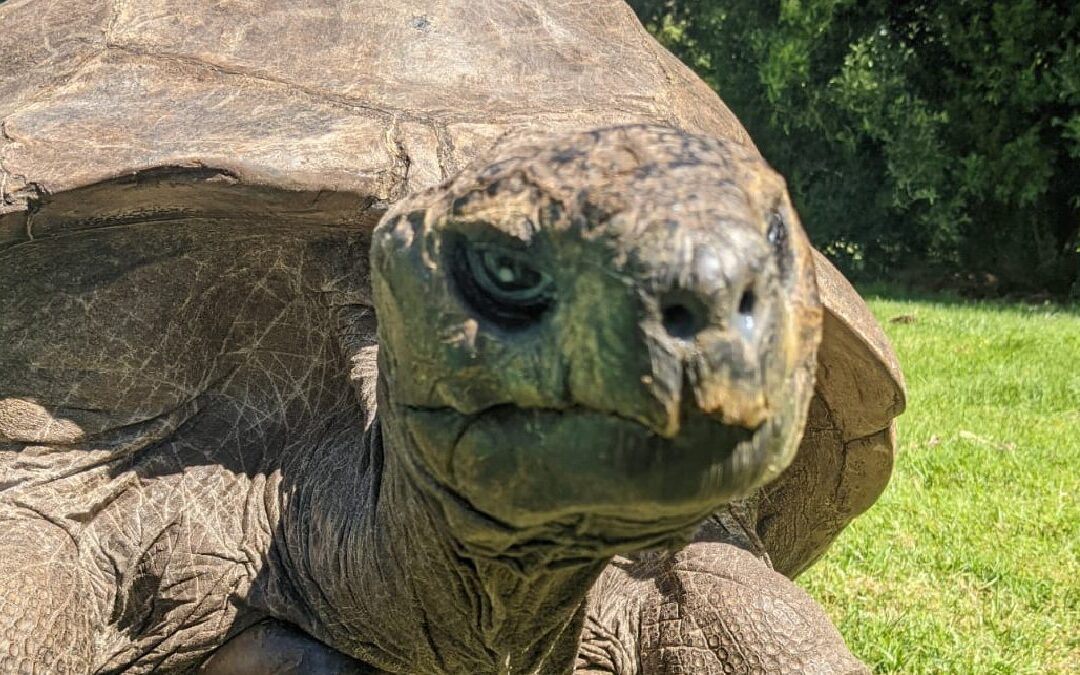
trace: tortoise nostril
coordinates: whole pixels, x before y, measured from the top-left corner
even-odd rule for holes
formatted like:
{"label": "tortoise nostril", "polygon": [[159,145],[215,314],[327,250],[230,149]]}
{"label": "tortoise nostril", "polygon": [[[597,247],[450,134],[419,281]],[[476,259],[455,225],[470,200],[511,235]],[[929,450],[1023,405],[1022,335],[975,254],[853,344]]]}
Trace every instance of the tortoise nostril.
{"label": "tortoise nostril", "polygon": [[696,321],[691,312],[684,305],[678,304],[674,304],[663,309],[663,324],[668,333],[677,338],[684,339],[693,337],[697,332]]}
{"label": "tortoise nostril", "polygon": [[707,323],[705,309],[700,302],[688,297],[677,297],[669,299],[662,304],[662,320],[664,328],[670,335],[679,339],[692,339]]}
{"label": "tortoise nostril", "polygon": [[749,288],[743,291],[740,297],[737,309],[737,315],[735,318],[735,324],[746,339],[753,339],[755,333],[756,323],[755,310],[758,304],[758,300],[753,290]]}
{"label": "tortoise nostril", "polygon": [[738,309],[739,314],[745,317],[753,314],[756,304],[756,297],[754,293],[751,289],[745,290],[740,298]]}

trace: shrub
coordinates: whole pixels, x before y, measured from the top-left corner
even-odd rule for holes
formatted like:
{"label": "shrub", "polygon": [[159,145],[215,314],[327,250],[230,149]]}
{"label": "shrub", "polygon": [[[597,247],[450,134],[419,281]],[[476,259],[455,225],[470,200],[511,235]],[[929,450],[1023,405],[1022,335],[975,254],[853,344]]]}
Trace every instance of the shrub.
{"label": "shrub", "polygon": [[716,89],[745,124],[768,159],[786,175],[812,240],[851,275],[885,278],[916,269],[995,275],[1002,291],[1065,293],[1080,288],[1080,15],[1068,0],[960,0],[948,3],[872,0],[648,0],[630,2],[654,35]]}

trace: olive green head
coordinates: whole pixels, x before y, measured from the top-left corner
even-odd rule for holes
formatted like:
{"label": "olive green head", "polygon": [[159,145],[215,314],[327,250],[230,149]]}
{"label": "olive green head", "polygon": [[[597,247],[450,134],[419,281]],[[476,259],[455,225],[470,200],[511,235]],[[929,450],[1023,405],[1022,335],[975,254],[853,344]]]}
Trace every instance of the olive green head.
{"label": "olive green head", "polygon": [[821,317],[808,245],[780,177],[749,147],[659,127],[634,126],[500,143],[489,156],[442,185],[399,202],[383,217],[372,243],[372,271],[384,382],[379,413],[394,418],[392,435],[415,469],[485,517],[514,528],[559,521],[637,523],[694,520],[773,477],[788,464],[800,438],[810,395]]}

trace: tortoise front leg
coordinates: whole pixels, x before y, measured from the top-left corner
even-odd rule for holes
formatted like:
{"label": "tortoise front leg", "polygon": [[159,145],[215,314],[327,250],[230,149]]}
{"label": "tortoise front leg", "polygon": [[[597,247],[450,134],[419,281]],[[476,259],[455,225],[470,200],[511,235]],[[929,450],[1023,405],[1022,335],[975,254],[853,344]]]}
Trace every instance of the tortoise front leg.
{"label": "tortoise front leg", "polygon": [[43,518],[0,515],[0,672],[21,674],[52,673],[60,675],[89,673],[93,667],[94,629],[102,623],[93,592],[102,590],[100,584],[92,585],[87,577],[89,570],[81,566],[78,549],[68,533]]}
{"label": "tortoise front leg", "polygon": [[586,625],[576,670],[577,674],[648,675],[755,673],[850,674],[870,672],[850,652],[824,612],[809,595],[754,555],[729,543],[697,542],[670,556],[635,559],[617,558],[599,579],[590,594]]}

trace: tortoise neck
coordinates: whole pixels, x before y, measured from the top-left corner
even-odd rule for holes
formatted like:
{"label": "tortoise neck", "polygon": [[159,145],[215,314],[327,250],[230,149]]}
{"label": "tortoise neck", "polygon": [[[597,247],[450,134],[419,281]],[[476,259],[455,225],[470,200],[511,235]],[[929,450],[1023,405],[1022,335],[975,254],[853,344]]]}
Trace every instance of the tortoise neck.
{"label": "tortoise neck", "polygon": [[497,673],[567,672],[572,669],[582,625],[584,597],[608,559],[553,560],[550,541],[536,544],[548,554],[525,559],[478,555],[463,542],[487,535],[495,542],[509,533],[433,483],[416,463],[405,432],[389,418],[394,414],[383,405],[364,433],[363,461],[356,461],[357,447],[334,448],[308,464],[308,484],[321,487],[297,492],[283,515],[287,586],[296,596],[284,617],[335,649],[390,672]]}

